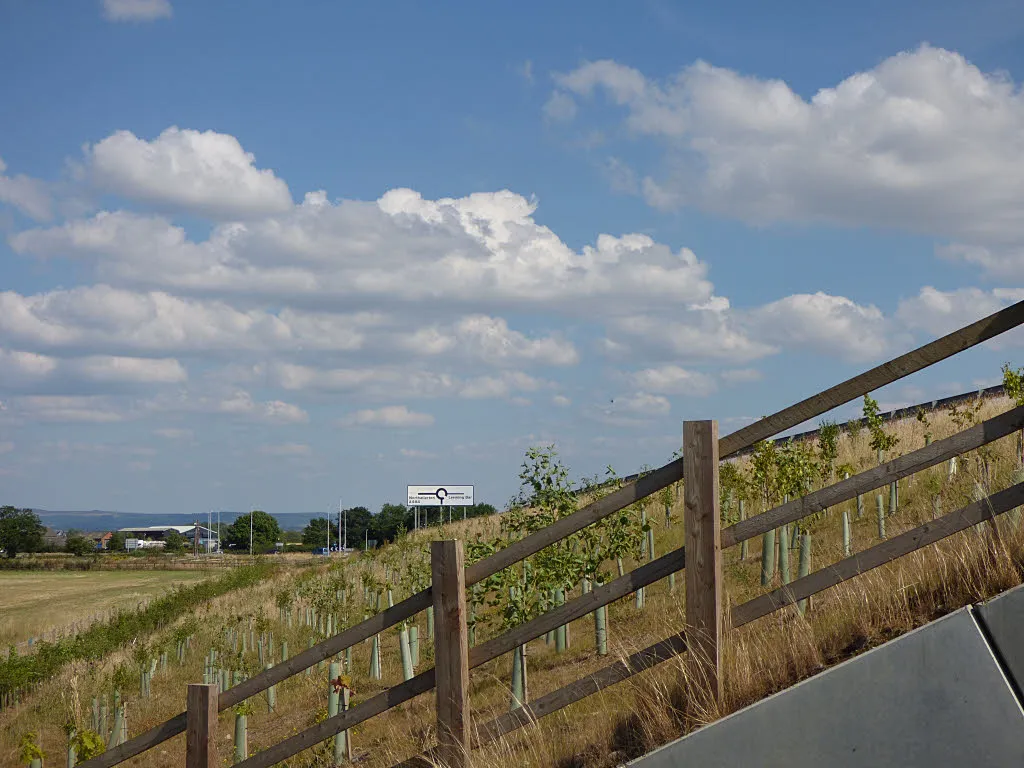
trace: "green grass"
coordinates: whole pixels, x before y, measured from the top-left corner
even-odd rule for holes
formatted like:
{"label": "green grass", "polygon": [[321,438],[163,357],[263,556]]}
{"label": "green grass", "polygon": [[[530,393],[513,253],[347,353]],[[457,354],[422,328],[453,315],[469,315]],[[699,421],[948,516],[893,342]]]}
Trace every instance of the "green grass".
{"label": "green grass", "polygon": [[76,622],[86,626],[96,617],[106,617],[110,611],[135,609],[138,605],[168,592],[172,586],[192,584],[210,577],[212,573],[201,571],[87,571],[81,572],[51,571],[0,571],[0,647],[27,641],[30,636],[40,638],[46,633],[58,630],[67,634]]}

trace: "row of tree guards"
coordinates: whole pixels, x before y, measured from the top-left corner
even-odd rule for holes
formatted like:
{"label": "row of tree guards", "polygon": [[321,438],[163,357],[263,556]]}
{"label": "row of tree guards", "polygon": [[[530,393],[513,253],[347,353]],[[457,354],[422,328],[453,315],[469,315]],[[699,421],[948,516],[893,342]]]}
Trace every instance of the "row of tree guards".
{"label": "row of tree guards", "polygon": [[[127,741],[128,737],[127,703],[122,697],[121,691],[115,688],[112,693],[106,692],[92,698],[89,713],[88,728],[80,729],[72,725],[66,729],[67,739],[66,766],[72,768],[80,761],[94,757]],[[158,656],[147,661],[140,670],[139,698],[148,698],[151,694],[151,682],[154,675],[168,673],[168,653],[162,652]],[[34,733],[29,733],[22,739],[21,760],[32,768],[42,768],[45,754]],[[177,642],[176,657],[179,665],[184,663],[187,652],[191,647],[194,637],[190,635]]]}

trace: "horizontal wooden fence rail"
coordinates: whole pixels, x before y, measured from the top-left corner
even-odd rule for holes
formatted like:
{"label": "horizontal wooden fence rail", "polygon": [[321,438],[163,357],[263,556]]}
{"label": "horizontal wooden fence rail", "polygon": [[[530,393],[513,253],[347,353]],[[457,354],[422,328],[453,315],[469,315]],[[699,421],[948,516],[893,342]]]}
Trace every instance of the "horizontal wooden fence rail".
{"label": "horizontal wooden fence rail", "polygon": [[[919,411],[932,412],[940,410],[947,410],[950,405],[973,402],[982,399],[991,399],[1005,395],[1005,387],[1001,384],[990,387],[972,390],[968,392],[899,407],[889,411],[880,412],[876,415],[883,422],[901,421],[916,416]],[[816,427],[812,429],[787,435],[784,439],[798,442],[817,439],[820,434],[820,428]],[[838,425],[848,430],[853,423],[866,427],[867,419],[861,416],[850,419]],[[752,451],[752,446],[733,455],[744,455]],[[623,479],[634,479],[637,475],[630,475]]]}
{"label": "horizontal wooden fence rail", "polygon": [[1008,307],[892,360],[740,429],[721,440],[720,453],[723,458],[846,403],[995,337],[1024,323],[1024,300]]}
{"label": "horizontal wooden fence rail", "polygon": [[726,548],[767,532],[780,526],[803,518],[918,472],[1007,436],[1024,427],[1024,406],[1019,406],[958,433],[846,479],[725,528],[721,533],[722,547]]}
{"label": "horizontal wooden fence rail", "polygon": [[[899,421],[914,417],[920,409],[929,412],[945,409],[950,405],[1005,396],[1005,387],[1001,384],[914,404],[902,406],[889,411],[879,412],[877,417],[884,422]],[[637,472],[591,485],[582,486],[574,492],[578,495],[622,483],[633,482],[647,472]],[[817,439],[821,429],[816,428],[784,436],[784,440],[799,442]],[[866,419],[862,417],[855,417],[838,425],[846,430],[854,422],[866,427]],[[732,454],[732,457],[743,456],[753,451],[754,446],[749,446]]]}
{"label": "horizontal wooden fence rail", "polygon": [[836,585],[980,523],[990,520],[1024,503],[1024,483],[1019,483],[867,549],[796,580],[789,584],[753,599],[734,608],[731,615],[733,628],[744,625],[786,606]]}

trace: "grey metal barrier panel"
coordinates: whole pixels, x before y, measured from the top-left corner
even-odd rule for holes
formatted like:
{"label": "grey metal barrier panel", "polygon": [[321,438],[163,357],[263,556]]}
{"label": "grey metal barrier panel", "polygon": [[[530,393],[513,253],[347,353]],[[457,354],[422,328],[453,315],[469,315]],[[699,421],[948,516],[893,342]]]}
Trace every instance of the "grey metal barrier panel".
{"label": "grey metal barrier panel", "polygon": [[1010,590],[978,606],[976,610],[1010,676],[1016,684],[1018,692],[1024,689],[1024,584]]}
{"label": "grey metal barrier panel", "polygon": [[880,766],[910,767],[1024,765],[1024,713],[968,606],[705,727],[628,764],[637,768],[744,766],[798,768]]}

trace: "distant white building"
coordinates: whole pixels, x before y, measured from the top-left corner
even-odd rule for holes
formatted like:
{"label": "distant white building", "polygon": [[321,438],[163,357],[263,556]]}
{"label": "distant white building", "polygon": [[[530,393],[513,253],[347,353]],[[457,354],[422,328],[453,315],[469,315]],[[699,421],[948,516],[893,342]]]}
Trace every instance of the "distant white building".
{"label": "distant white building", "polygon": [[155,526],[127,527],[118,529],[119,533],[125,534],[126,548],[130,550],[144,548],[161,548],[166,545],[166,536],[174,530],[188,540],[190,548],[195,546],[195,540],[198,535],[198,546],[201,552],[216,552],[220,551],[219,537],[217,532],[203,526],[191,525],[153,525]]}

